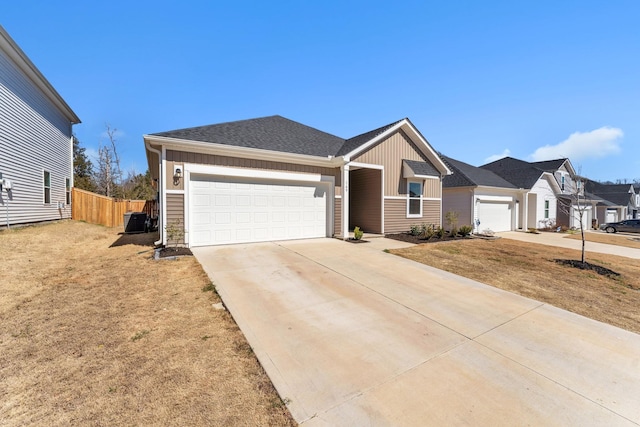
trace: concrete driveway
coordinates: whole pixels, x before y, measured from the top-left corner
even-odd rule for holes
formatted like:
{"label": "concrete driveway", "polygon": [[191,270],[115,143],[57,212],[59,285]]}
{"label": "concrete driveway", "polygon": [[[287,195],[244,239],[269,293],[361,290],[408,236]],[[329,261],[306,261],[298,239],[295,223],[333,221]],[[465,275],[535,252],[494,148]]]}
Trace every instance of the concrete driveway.
{"label": "concrete driveway", "polygon": [[192,250],[218,290],[295,419],[304,426],[419,425],[640,425],[640,336],[516,295],[380,251],[401,243],[380,238],[371,243],[353,244],[333,239],[324,239],[199,248]]}

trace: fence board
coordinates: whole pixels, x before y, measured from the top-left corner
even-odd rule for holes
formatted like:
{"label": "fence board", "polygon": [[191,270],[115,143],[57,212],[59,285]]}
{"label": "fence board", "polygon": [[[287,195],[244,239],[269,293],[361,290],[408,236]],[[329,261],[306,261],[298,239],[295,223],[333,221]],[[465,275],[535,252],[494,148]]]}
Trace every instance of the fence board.
{"label": "fence board", "polygon": [[72,188],[72,219],[112,227],[122,226],[124,222],[123,216],[127,212],[143,212],[152,213],[155,207],[155,201],[135,200],[124,200],[116,199],[97,194],[84,190]]}

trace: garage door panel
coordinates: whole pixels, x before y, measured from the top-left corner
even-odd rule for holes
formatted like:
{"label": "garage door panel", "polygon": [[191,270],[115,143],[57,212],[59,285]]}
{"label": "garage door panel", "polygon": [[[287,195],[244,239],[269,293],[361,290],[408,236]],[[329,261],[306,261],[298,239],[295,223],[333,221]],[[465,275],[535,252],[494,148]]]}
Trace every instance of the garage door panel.
{"label": "garage door panel", "polygon": [[481,231],[489,229],[495,232],[508,231],[512,230],[511,224],[512,218],[511,203],[490,202],[482,201],[478,205],[478,218],[480,221],[479,230]]}
{"label": "garage door panel", "polygon": [[190,244],[194,246],[303,238],[323,237],[327,236],[328,189],[326,183],[295,183],[284,181],[268,181],[255,179],[231,178],[192,175],[190,187],[191,200],[190,207],[191,222]]}

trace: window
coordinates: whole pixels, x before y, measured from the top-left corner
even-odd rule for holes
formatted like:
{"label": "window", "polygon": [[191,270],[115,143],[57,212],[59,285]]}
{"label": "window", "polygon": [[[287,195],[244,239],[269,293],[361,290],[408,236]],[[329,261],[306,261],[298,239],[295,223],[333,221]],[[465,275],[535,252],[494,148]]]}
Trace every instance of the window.
{"label": "window", "polygon": [[66,199],[65,201],[66,205],[70,205],[71,203],[71,193],[70,180],[69,178],[65,178],[65,183]]}
{"label": "window", "polygon": [[418,181],[408,181],[408,196],[407,213],[407,217],[422,217],[422,199],[423,187],[422,182]]}
{"label": "window", "polygon": [[547,219],[549,218],[549,208],[550,204],[548,200],[545,200],[544,211],[544,218]]}
{"label": "window", "polygon": [[50,204],[51,202],[51,179],[50,172],[48,171],[43,171],[43,175],[44,180],[43,185],[44,191],[43,189],[44,195],[43,193],[44,203],[46,204]]}
{"label": "window", "polygon": [[561,189],[564,193],[565,187],[565,177],[563,174],[561,177]]}

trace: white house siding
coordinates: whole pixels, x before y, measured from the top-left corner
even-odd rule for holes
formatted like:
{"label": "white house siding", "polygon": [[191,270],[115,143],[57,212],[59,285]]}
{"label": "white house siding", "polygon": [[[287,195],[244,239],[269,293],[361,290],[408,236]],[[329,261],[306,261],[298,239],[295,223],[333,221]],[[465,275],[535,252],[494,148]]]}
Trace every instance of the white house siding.
{"label": "white house siding", "polygon": [[549,200],[549,219],[555,222],[557,210],[557,199],[549,183],[546,179],[539,179],[530,191],[531,194],[535,194],[536,198],[531,198],[530,200],[536,199],[535,209],[533,206],[529,206],[528,227],[541,228],[545,226],[545,201]]}
{"label": "white house siding", "polygon": [[[12,200],[8,200],[7,193],[3,191],[0,203],[0,226],[6,225],[6,208],[8,202],[9,223],[14,224],[52,220],[71,217],[71,206],[57,204],[66,202],[65,179],[69,178],[71,185],[73,180],[71,129],[71,124],[69,120],[16,65],[4,51],[0,49],[0,171],[5,179],[11,180],[13,185]],[[43,194],[43,170],[49,170],[51,179],[51,204],[45,204]]]}
{"label": "white house siding", "polygon": [[466,225],[473,226],[474,222],[472,208],[473,200],[472,202],[473,190],[470,188],[442,188],[443,194],[442,202],[443,216],[445,215],[450,211],[457,212],[458,216],[458,226],[462,226]]}

